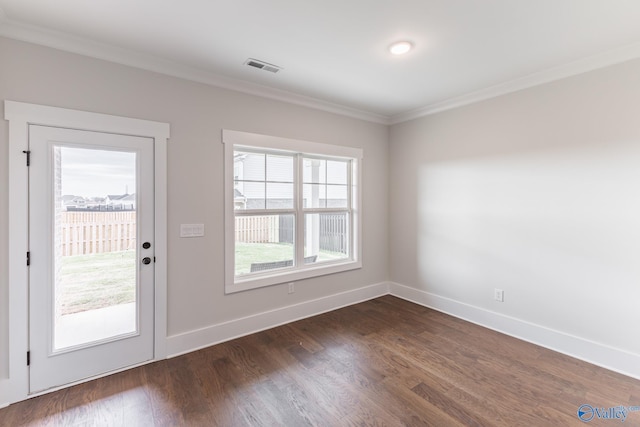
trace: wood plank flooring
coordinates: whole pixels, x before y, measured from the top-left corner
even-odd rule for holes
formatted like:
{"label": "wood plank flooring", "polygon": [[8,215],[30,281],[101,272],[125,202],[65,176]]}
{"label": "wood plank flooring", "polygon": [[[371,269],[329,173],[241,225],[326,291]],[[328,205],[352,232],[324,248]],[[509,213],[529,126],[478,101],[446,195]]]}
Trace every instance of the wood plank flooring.
{"label": "wood plank flooring", "polygon": [[[584,403],[599,408],[640,406],[640,381],[623,376],[391,296],[377,299],[238,339],[175,358],[154,363],[21,402],[0,410],[0,426],[293,426],[582,426],[576,411]],[[629,412],[623,426],[640,426],[640,412]],[[619,425],[620,421],[594,418],[588,425]]]}

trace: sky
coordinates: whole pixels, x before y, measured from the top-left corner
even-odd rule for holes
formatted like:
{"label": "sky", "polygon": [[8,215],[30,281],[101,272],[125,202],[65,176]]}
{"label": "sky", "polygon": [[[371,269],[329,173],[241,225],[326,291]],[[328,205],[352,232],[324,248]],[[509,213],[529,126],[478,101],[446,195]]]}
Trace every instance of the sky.
{"label": "sky", "polygon": [[86,197],[104,197],[108,195],[136,194],[136,181],[135,177],[136,153],[127,152],[66,147],[61,147],[62,159],[62,195],[72,195]]}

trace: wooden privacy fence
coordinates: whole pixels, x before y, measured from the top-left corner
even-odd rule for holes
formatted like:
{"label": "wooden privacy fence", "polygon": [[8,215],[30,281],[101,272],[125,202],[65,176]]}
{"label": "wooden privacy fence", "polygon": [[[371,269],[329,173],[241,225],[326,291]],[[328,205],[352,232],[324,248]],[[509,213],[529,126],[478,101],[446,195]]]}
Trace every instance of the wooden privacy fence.
{"label": "wooden privacy fence", "polygon": [[124,211],[122,212],[61,212],[60,225],[59,246],[61,251],[60,256],[92,254],[107,252],[120,251],[136,248],[136,211]]}
{"label": "wooden privacy fence", "polygon": [[348,230],[347,223],[347,216],[344,214],[320,214],[319,235],[320,235],[319,248],[323,250],[348,254],[348,245],[347,234]]}
{"label": "wooden privacy fence", "polygon": [[235,238],[236,242],[251,243],[276,243],[280,242],[279,235],[279,223],[278,216],[273,215],[271,216],[237,216],[235,219]]}
{"label": "wooden privacy fence", "polygon": [[[290,215],[275,216],[246,217],[240,216],[236,217],[235,222],[236,241],[246,243],[294,243],[294,217]],[[347,216],[341,213],[335,214],[327,214],[321,213],[319,217],[319,248],[326,251],[348,253],[348,242],[347,235],[348,231]]]}
{"label": "wooden privacy fence", "polygon": [[[92,254],[115,251],[132,250],[136,248],[136,211],[94,212],[61,212],[59,242],[61,256]],[[237,242],[252,243],[293,243],[293,216],[238,216],[235,220],[235,236]],[[320,214],[320,250],[347,253],[347,223],[345,214]]]}

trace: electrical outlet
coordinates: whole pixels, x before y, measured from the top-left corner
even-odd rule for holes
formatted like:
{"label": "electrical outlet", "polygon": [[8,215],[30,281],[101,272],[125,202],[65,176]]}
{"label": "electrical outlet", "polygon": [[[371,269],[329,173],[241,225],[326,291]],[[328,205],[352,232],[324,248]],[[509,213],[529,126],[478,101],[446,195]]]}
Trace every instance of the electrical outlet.
{"label": "electrical outlet", "polygon": [[288,284],[288,294],[291,294],[295,292],[294,283],[295,282],[291,282],[289,283]]}
{"label": "electrical outlet", "polygon": [[499,302],[504,302],[504,291],[501,289],[495,288],[494,291],[494,299]]}

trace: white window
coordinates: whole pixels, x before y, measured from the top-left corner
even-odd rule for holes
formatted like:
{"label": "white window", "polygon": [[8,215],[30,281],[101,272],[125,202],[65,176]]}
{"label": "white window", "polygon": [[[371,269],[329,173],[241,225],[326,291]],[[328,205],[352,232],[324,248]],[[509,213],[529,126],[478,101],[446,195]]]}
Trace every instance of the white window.
{"label": "white window", "polygon": [[360,244],[360,177],[362,150],[358,149],[228,130],[223,130],[225,162],[225,291],[229,293],[345,271],[361,267]]}

